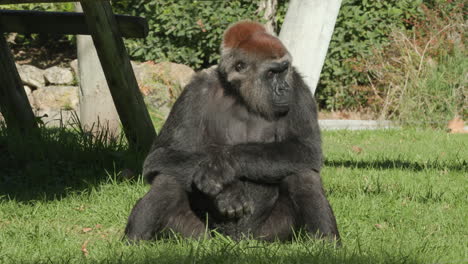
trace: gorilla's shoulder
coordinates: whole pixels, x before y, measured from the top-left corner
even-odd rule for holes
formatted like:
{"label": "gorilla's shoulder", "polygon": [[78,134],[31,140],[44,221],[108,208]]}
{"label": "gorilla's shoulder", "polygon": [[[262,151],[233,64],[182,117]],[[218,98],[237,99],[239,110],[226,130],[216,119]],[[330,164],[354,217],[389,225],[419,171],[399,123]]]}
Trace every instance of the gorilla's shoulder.
{"label": "gorilla's shoulder", "polygon": [[184,89],[186,93],[201,95],[206,94],[213,90],[221,85],[220,79],[218,74],[217,65],[216,65],[209,68],[201,70],[194,75],[191,80]]}

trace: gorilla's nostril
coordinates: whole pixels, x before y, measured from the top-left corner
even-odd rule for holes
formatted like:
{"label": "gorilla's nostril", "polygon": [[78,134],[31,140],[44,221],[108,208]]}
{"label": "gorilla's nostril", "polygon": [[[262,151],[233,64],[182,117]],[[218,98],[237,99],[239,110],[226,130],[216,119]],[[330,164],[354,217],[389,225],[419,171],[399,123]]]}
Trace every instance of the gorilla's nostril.
{"label": "gorilla's nostril", "polygon": [[287,70],[289,66],[289,61],[284,61],[280,63],[275,63],[273,67],[270,68],[269,72],[277,73],[281,73]]}

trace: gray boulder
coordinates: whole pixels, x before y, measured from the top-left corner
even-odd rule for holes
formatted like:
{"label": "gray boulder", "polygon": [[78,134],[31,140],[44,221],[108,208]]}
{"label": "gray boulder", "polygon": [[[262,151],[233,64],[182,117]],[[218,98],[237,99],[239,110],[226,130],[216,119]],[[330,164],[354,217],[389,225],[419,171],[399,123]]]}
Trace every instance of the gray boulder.
{"label": "gray boulder", "polygon": [[78,103],[79,103],[78,96],[78,87],[74,86],[47,86],[42,89],[34,91],[33,94],[36,103],[35,105],[37,109],[77,109]]}
{"label": "gray boulder", "polygon": [[32,89],[26,85],[25,84],[24,89],[26,94],[29,102],[32,108],[36,107],[35,106],[34,98],[32,94]]}
{"label": "gray boulder", "polygon": [[65,125],[73,121],[73,116],[74,114],[78,115],[79,111],[78,86],[48,86],[32,92],[34,100],[34,108],[36,116],[41,117],[41,120],[48,126],[59,126],[63,124]]}
{"label": "gray boulder", "polygon": [[79,81],[79,77],[78,60],[76,59],[70,62],[70,67],[72,70],[77,81]]}
{"label": "gray boulder", "polygon": [[71,70],[69,69],[56,66],[51,67],[45,70],[44,75],[46,82],[50,84],[60,85],[64,85],[73,83],[74,78]]}
{"label": "gray boulder", "polygon": [[138,82],[140,90],[143,95],[149,111],[152,116],[162,120],[166,119],[174,102],[180,94],[184,86],[187,85],[195,73],[194,70],[187,66],[170,62],[154,63],[150,61],[143,63],[132,63],[136,78]]}
{"label": "gray boulder", "polygon": [[44,70],[43,70],[31,65],[18,65],[17,63],[17,68],[22,81],[25,85],[27,85],[33,89],[37,89],[45,86]]}

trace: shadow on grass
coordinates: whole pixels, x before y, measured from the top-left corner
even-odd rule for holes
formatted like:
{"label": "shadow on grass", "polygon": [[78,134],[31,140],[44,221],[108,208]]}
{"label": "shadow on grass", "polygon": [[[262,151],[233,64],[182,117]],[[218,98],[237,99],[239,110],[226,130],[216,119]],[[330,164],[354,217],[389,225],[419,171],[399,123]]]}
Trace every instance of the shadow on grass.
{"label": "shadow on grass", "polygon": [[23,201],[42,199],[59,199],[65,196],[70,192],[86,190],[114,176],[123,169],[129,169],[135,173],[139,173],[144,155],[129,151],[123,138],[109,140],[108,129],[94,134],[84,132],[78,125],[70,128],[39,128],[39,136],[25,136],[17,132],[7,130],[4,125],[0,124],[0,197],[5,196],[11,199]]}
{"label": "shadow on grass", "polygon": [[430,169],[438,169],[442,170],[446,169],[458,171],[463,171],[467,169],[468,164],[466,160],[461,160],[457,163],[449,162],[434,161],[426,163],[411,162],[403,160],[395,159],[394,160],[388,159],[383,160],[366,161],[358,160],[325,160],[324,165],[330,167],[343,167],[365,169],[392,169],[403,170],[418,171],[422,171]]}

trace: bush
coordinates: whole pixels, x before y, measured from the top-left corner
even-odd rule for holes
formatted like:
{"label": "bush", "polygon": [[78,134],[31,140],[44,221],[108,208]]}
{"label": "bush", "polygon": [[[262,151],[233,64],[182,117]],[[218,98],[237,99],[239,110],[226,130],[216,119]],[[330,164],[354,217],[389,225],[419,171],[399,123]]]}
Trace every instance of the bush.
{"label": "bush", "polygon": [[[379,80],[381,72],[374,67],[401,55],[403,41],[397,39],[402,36],[412,39],[413,31],[418,41],[425,41],[419,34],[428,34],[427,29],[423,29],[423,25],[440,27],[439,23],[451,23],[451,15],[439,16],[438,20],[424,20],[431,11],[447,14],[455,13],[462,16],[463,7],[459,7],[463,0],[403,0],[397,1],[343,0],[318,87],[316,96],[321,107],[330,110],[339,110],[378,111],[382,117],[395,118],[399,114],[403,114],[400,107],[395,108],[394,100],[388,98],[384,85],[388,80]],[[145,39],[126,39],[127,48],[133,60],[171,61],[188,65],[197,69],[204,68],[216,63],[219,58],[219,47],[224,29],[230,24],[243,19],[260,20],[262,14],[258,14],[258,1],[240,0],[221,1],[163,0],[126,0],[113,2],[114,12],[145,17],[148,21],[150,28],[149,36]],[[461,57],[452,57],[456,52],[464,54],[465,50],[454,51],[437,57],[429,56],[440,67],[448,67],[453,74],[460,71],[452,67],[462,64]],[[54,11],[73,11],[73,4],[37,4],[35,5],[14,5],[16,9],[30,9]],[[38,43],[59,43],[53,39],[38,38],[34,36],[18,36],[19,43],[25,44]],[[279,4],[276,19],[278,33],[284,18],[289,0],[278,0]],[[440,68],[425,67],[427,56],[423,64],[427,71],[436,70],[432,75],[426,72],[421,72],[417,79],[435,77],[438,71],[446,72]],[[393,75],[407,73],[409,64],[395,70]],[[383,104],[385,100],[389,101],[384,112],[380,112],[379,106]],[[433,46],[434,51],[440,48],[443,53],[445,46]],[[421,8],[421,3],[425,3],[425,8]]]}
{"label": "bush", "polygon": [[460,1],[439,1],[431,4],[430,8],[425,5],[421,5],[422,15],[407,22],[414,26],[412,31],[398,29],[394,30],[390,37],[387,45],[373,49],[370,55],[356,62],[354,68],[368,78],[373,95],[368,96],[368,106],[380,113],[381,118],[389,118],[397,120],[404,124],[420,126],[445,127],[448,121],[457,115],[466,120],[468,116],[468,90],[466,90],[468,71],[467,51],[464,44],[466,40],[466,26],[463,11],[464,3]]}
{"label": "bush", "polygon": [[148,21],[150,28],[149,36],[142,40],[125,40],[130,54],[134,59],[143,60],[169,61],[186,64],[196,68],[206,67],[212,64],[216,64],[219,57],[219,48],[224,30],[229,25],[243,19],[252,19],[259,20],[260,15],[256,11],[259,5],[254,1],[244,0],[222,1],[156,0],[146,1],[133,0],[122,2],[117,2],[113,4],[116,12],[145,17]]}
{"label": "bush", "polygon": [[[150,27],[150,34],[145,40],[126,40],[130,55],[137,60],[171,61],[186,64],[198,69],[217,63],[219,56],[219,47],[224,29],[230,24],[242,19],[250,19],[259,20],[262,15],[257,13],[258,5],[256,1],[239,0],[227,1],[190,1],[158,0],[144,1],[133,0],[113,3],[116,12],[121,13],[142,16],[148,20]],[[404,29],[412,26],[404,21],[417,14],[421,0],[383,1],[351,0],[344,0],[341,9],[326,61],[322,73],[317,96],[322,107],[330,110],[348,108],[361,109],[367,107],[368,88],[361,84],[368,84],[367,77],[353,69],[350,63],[356,58],[360,58],[370,53],[373,47],[387,43],[392,28],[396,27]],[[278,10],[276,20],[279,31],[285,15],[288,1],[284,0],[279,0]],[[360,91],[354,88],[359,85],[366,90]]]}
{"label": "bush", "polygon": [[348,109],[361,110],[366,109],[368,97],[372,92],[364,85],[368,84],[367,76],[355,70],[351,65],[354,60],[369,55],[374,47],[388,43],[388,37],[393,29],[407,29],[412,27],[407,21],[419,13],[420,0],[381,1],[357,0],[343,0],[325,62],[317,89],[317,98],[322,108],[330,110]]}

